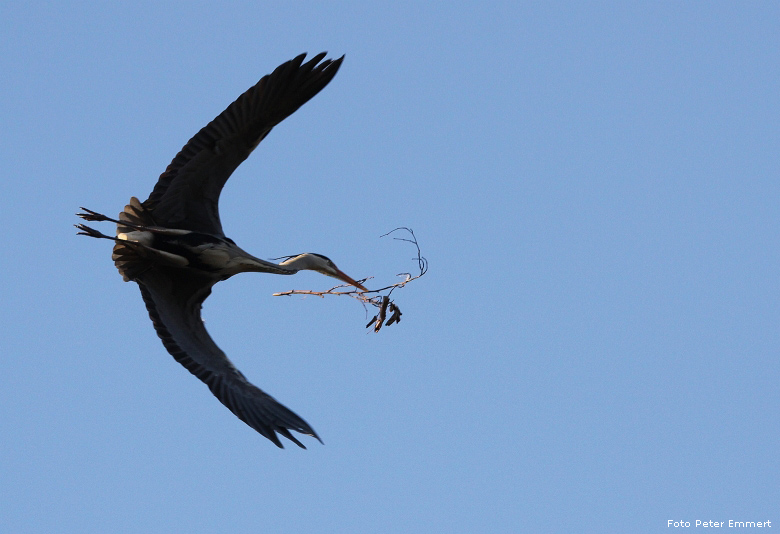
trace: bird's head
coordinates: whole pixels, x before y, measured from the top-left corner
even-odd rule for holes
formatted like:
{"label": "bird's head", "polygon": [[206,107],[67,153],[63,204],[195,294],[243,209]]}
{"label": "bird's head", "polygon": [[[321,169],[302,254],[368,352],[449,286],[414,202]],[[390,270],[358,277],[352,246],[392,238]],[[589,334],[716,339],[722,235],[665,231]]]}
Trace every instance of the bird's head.
{"label": "bird's head", "polygon": [[312,270],[337,279],[354,286],[366,292],[367,288],[347,275],[342,271],[327,257],[319,254],[311,253],[305,253],[294,256],[292,256],[279,264],[293,270],[297,271],[304,270]]}

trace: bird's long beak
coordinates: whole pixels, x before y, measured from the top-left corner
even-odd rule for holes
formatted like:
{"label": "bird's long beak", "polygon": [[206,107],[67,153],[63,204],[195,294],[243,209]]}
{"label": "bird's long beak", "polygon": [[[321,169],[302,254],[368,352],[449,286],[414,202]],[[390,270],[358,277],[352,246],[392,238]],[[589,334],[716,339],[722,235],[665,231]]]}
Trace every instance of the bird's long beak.
{"label": "bird's long beak", "polygon": [[336,273],[335,277],[349,284],[354,286],[363,291],[367,291],[367,288],[353,279],[337,268],[336,269]]}

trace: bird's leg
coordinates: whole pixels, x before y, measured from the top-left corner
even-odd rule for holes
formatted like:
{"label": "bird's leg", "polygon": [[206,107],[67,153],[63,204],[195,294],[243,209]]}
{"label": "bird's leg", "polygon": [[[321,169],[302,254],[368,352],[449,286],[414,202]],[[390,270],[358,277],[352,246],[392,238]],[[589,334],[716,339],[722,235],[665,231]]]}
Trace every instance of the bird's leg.
{"label": "bird's leg", "polygon": [[83,207],[79,208],[85,212],[83,213],[77,213],[77,216],[85,220],[90,221],[96,221],[100,222],[105,221],[113,222],[118,224],[122,224],[127,226],[136,227],[136,225],[108,217],[108,216],[101,214]]}
{"label": "bird's leg", "polygon": [[[81,218],[88,221],[106,222],[112,222],[135,230],[167,235],[180,235],[190,233],[186,230],[171,229],[154,226],[146,226],[137,224],[127,221],[118,220],[85,208],[81,207],[84,212],[75,214]],[[80,232],[81,235],[89,235],[92,237],[99,237],[88,233]],[[90,228],[80,224],[78,228],[83,230],[82,226]],[[101,233],[89,228],[92,232]]]}
{"label": "bird's leg", "polygon": [[[101,238],[114,241],[130,249],[144,258],[149,259],[153,259],[156,264],[179,268],[186,267],[189,262],[185,257],[175,254],[159,250],[140,242],[122,239],[106,235],[92,228],[82,224],[73,225],[80,230],[77,235],[84,235],[95,238]],[[132,279],[152,268],[149,267],[133,275]]]}
{"label": "bird's leg", "polygon": [[127,221],[123,221],[111,218],[107,216],[88,209],[83,207],[80,208],[86,213],[77,213],[76,215],[85,220],[90,221],[104,222],[105,221],[111,222],[140,231],[147,231],[165,233],[156,228],[140,225]]}
{"label": "bird's leg", "polygon": [[[84,220],[91,221],[104,222],[106,221],[111,222],[140,231],[147,231],[161,233],[167,233],[156,228],[136,224],[128,221],[123,221],[111,218],[107,216],[86,208],[82,207],[81,208],[85,213],[77,213],[76,215]],[[86,228],[93,233],[88,233],[84,230],[78,234],[83,235],[88,235],[92,237],[100,237],[92,234],[95,233],[100,234],[100,232],[80,224],[78,228],[82,230]],[[103,233],[101,236],[106,237]]]}
{"label": "bird's leg", "polygon": [[123,242],[118,238],[106,235],[92,228],[82,224],[78,224],[73,226],[80,230],[76,235],[84,235],[95,238],[100,238],[107,239],[119,242]]}
{"label": "bird's leg", "polygon": [[140,231],[148,231],[160,233],[166,233],[163,229],[159,229],[155,227],[140,225],[127,221],[118,220],[88,209],[81,206],[81,208],[85,213],[77,213],[76,215],[84,220],[102,222],[106,221],[111,222]]}

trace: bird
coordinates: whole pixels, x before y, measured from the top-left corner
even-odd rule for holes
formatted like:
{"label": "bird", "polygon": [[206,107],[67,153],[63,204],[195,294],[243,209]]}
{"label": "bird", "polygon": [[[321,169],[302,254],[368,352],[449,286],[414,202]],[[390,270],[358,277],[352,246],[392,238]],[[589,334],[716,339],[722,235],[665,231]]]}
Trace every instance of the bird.
{"label": "bird", "polygon": [[322,52],[305,62],[305,53],[282,64],[246,91],[187,142],[159,178],[148,199],[142,202],[133,196],[116,219],[82,207],[78,216],[87,221],[105,221],[117,224],[116,236],[110,236],[84,224],[75,225],[81,235],[114,241],[112,259],[124,280],[136,282],[155,330],[165,348],[186,369],[206,384],[215,397],[242,421],[282,449],[281,436],[306,449],[291,431],[322,440],[306,421],[248,380],[233,364],[208,334],[201,317],[201,307],[216,283],[242,272],[256,272],[290,275],[302,270],[313,270],[365,291],[363,284],[345,274],[325,255],[310,253],[288,256],[278,264],[248,254],[223,233],[218,207],[219,195],[228,178],[274,127],[321,91],[335,76],[344,58],[324,59],[328,53]]}

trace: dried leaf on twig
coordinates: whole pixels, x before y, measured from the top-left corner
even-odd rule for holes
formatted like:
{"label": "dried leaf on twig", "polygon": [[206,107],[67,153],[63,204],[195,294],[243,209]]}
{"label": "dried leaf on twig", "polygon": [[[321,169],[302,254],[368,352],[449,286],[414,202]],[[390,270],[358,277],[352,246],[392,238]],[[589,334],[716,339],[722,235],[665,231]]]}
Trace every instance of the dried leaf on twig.
{"label": "dried leaf on twig", "polygon": [[[362,302],[364,306],[369,305],[379,308],[378,313],[370,320],[366,326],[368,328],[374,325],[374,332],[378,332],[383,325],[388,326],[400,322],[402,314],[399,307],[389,298],[393,291],[404,286],[426,274],[428,269],[428,262],[421,254],[420,248],[413,230],[407,227],[399,227],[379,237],[384,237],[400,230],[406,230],[412,238],[405,238],[393,237],[394,240],[412,243],[416,247],[417,255],[414,259],[418,266],[418,274],[402,273],[398,275],[405,277],[402,281],[379,289],[363,291],[344,284],[336,286],[326,291],[300,290],[290,290],[273,294],[276,296],[311,295],[323,298],[327,295],[348,296],[356,299]],[[369,277],[357,281],[363,285],[374,277]],[[386,319],[389,310],[390,318]],[[368,295],[376,294],[372,297]]]}

